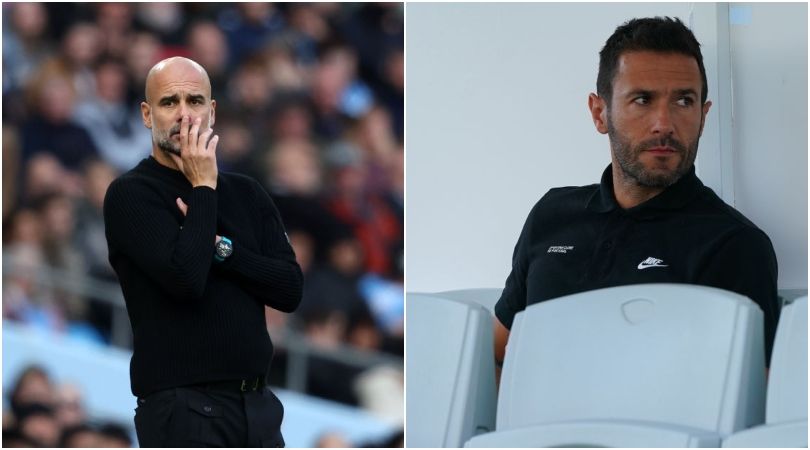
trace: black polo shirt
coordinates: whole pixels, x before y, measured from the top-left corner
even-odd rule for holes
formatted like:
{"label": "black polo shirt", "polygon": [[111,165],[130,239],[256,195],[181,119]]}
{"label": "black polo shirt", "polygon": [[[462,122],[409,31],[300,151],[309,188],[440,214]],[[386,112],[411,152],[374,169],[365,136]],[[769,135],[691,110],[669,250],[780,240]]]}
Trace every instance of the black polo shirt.
{"label": "black polo shirt", "polygon": [[616,202],[613,190],[612,169],[609,164],[599,184],[581,187],[552,188],[531,210],[514,251],[512,268],[501,297],[495,307],[496,316],[507,328],[511,328],[514,315],[528,305],[575,293],[614,286],[645,283],[684,283],[717,287],[749,297],[759,305],[764,313],[766,352],[769,358],[779,312],[777,289],[777,262],[771,242],[767,235],[736,210],[725,203],[698,179],[693,168],[677,182],[646,202],[629,209],[622,209]]}

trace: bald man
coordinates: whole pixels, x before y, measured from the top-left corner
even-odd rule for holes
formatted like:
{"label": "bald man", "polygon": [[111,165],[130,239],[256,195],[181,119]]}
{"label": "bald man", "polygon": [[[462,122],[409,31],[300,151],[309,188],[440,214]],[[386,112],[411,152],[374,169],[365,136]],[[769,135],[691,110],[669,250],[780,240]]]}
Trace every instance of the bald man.
{"label": "bald man", "polygon": [[302,296],[302,275],[277,210],[270,197],[256,181],[245,176],[218,172],[216,154],[218,139],[213,130],[216,105],[206,70],[190,59],[175,57],[159,62],[149,71],[141,110],[144,125],[152,131],[152,155],[110,184],[103,204],[110,262],[119,276],[135,340],[130,372],[132,393],[138,398],[135,425],[141,447],[282,447],[284,443],[280,430],[284,407],[264,384],[274,350],[263,318],[265,305],[287,313],[296,309]]}

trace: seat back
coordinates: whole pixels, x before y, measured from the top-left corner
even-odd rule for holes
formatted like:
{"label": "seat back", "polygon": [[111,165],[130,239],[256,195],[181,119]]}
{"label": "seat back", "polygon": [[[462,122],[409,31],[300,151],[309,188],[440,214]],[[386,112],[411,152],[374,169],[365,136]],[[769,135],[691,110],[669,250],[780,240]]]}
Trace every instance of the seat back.
{"label": "seat back", "polygon": [[808,377],[808,316],[807,295],[788,304],[782,309],[776,333],[769,377],[766,413],[766,422],[770,424],[807,419]]}
{"label": "seat back", "polygon": [[472,302],[483,306],[489,310],[494,316],[494,308],[501,295],[503,288],[474,288],[472,289],[466,289],[445,291],[434,294],[435,296],[466,302]]}
{"label": "seat back", "polygon": [[407,413],[406,440],[408,447],[460,447],[474,435],[494,430],[496,405],[496,393],[493,346],[492,316],[485,308],[477,304],[460,302],[430,295],[408,293],[406,304],[406,367],[407,387],[406,391]]}
{"label": "seat back", "polygon": [[586,419],[641,420],[690,427],[725,435],[764,422],[764,353],[762,313],[758,306],[746,297],[718,289],[680,284],[643,284],[595,290],[539,303],[516,315],[509,339],[498,399],[497,429],[501,431],[535,424]]}

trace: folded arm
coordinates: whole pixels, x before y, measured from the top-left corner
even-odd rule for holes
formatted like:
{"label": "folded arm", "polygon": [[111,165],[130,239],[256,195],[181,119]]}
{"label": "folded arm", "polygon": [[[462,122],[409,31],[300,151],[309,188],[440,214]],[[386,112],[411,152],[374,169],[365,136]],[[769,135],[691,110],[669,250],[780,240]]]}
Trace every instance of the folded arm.
{"label": "folded arm", "polygon": [[113,183],[108,190],[104,204],[106,234],[111,249],[119,252],[133,261],[135,265],[177,300],[199,299],[203,295],[212,261],[212,245],[216,231],[217,200],[215,191],[209,187],[198,187],[193,189],[187,201],[192,207],[182,223],[178,224],[176,213],[169,208],[161,197],[148,186],[130,181]]}
{"label": "folded arm", "polygon": [[235,274],[240,278],[240,286],[268,306],[284,312],[293,312],[300,303],[303,290],[303,274],[296,260],[294,252],[289,242],[278,211],[267,193],[259,186],[255,184],[254,189],[257,206],[261,213],[262,231],[260,251],[254,251],[239,244],[239,236],[229,237],[233,242],[234,252],[221,264],[222,268]]}

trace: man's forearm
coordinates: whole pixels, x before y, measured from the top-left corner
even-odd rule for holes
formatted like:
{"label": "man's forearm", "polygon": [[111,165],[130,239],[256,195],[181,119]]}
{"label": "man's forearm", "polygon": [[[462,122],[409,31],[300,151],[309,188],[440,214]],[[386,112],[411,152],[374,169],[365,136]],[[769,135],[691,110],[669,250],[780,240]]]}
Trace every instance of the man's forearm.
{"label": "man's forearm", "polygon": [[496,385],[500,385],[500,379],[503,363],[505,358],[506,346],[509,336],[509,331],[500,321],[497,317],[493,317],[493,324],[494,349]]}
{"label": "man's forearm", "polygon": [[241,283],[241,287],[260,300],[266,305],[284,312],[291,312],[296,309],[301,300],[303,289],[303,274],[293,255],[288,258],[279,258],[262,255],[245,248],[238,247],[238,242],[234,241],[234,253],[222,265],[223,269],[231,271],[239,276]]}

